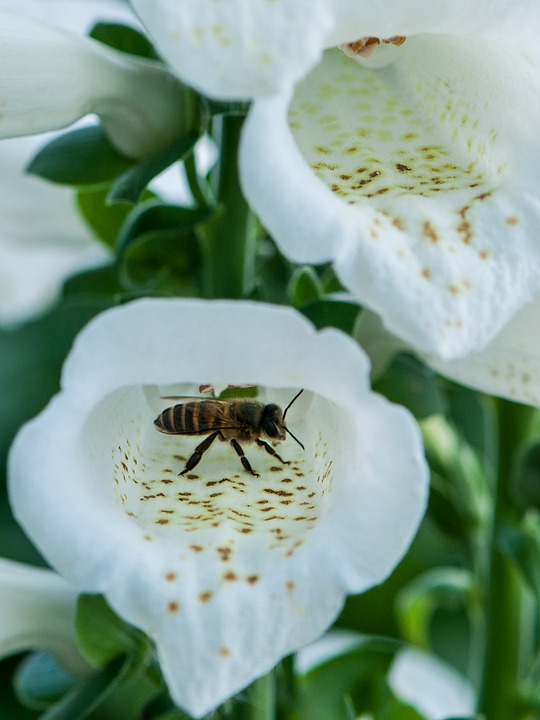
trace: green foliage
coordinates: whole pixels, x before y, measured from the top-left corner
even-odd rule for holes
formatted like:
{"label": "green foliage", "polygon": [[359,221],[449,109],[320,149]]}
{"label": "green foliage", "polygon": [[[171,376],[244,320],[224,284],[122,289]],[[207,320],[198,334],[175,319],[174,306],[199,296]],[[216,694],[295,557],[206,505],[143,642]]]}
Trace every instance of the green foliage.
{"label": "green foliage", "polygon": [[403,405],[409,409],[418,420],[437,414],[444,414],[446,407],[446,398],[436,374],[431,369],[410,353],[400,353],[393,360],[385,372],[373,385],[374,390],[384,395],[393,402]]}
{"label": "green foliage", "polygon": [[122,202],[136,203],[151,180],[169,167],[175,162],[184,158],[193,148],[199,137],[198,133],[191,131],[169,146],[144,159],[137,162],[124,171],[113,183],[107,198],[109,203]]}
{"label": "green foliage", "polygon": [[75,621],[75,632],[81,651],[89,662],[97,667],[105,667],[114,660],[125,655],[142,656],[149,652],[149,643],[145,636],[138,630],[120,619],[109,606],[103,597],[98,595],[82,595],[78,602]]}
{"label": "green foliage", "polygon": [[111,47],[119,51],[150,59],[160,59],[153,46],[146,36],[134,28],[118,23],[112,23],[100,22],[95,24],[89,34],[91,38]]}
{"label": "green foliage", "polygon": [[27,168],[28,172],[56,183],[77,186],[101,185],[120,175],[133,165],[133,161],[117,152],[107,138],[100,125],[92,125],[69,131],[55,138],[37,153]]}

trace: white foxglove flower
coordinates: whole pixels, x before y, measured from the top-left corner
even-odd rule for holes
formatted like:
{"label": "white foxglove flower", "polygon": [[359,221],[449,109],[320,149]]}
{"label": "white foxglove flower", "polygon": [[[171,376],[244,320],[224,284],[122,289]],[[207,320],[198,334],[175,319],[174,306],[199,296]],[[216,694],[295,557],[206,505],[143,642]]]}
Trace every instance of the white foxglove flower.
{"label": "white foxglove flower", "polygon": [[26,174],[24,170],[38,146],[44,142],[44,137],[36,138],[21,138],[0,141],[0,283],[0,325],[18,323],[44,311],[53,303],[65,278],[78,271],[105,262],[109,254],[85,226],[76,208],[73,189],[50,184],[43,180]]}
{"label": "white foxglove flower", "polygon": [[[142,300],[109,311],[94,319],[79,336],[64,368],[61,393],[16,438],[10,457],[10,495],[16,516],[53,566],[82,592],[103,593],[118,614],[152,637],[174,701],[198,718],[274,666],[280,658],[319,635],[334,620],[347,594],[364,590],[386,577],[406,550],[424,511],[428,479],[417,428],[409,413],[369,391],[367,358],[353,340],[332,328],[317,332],[306,319],[290,309],[236,301]],[[289,409],[285,423],[306,450],[289,436],[275,447],[278,457],[253,443],[240,443],[257,477],[248,472],[229,442],[215,441],[190,471],[180,475],[202,437],[162,434],[153,424],[162,409],[180,402],[163,396],[195,396],[201,384],[215,387],[256,385],[260,401],[285,407],[301,387],[305,391]]]}
{"label": "white foxglove flower", "polygon": [[[445,361],[431,355],[422,354],[422,359],[441,374],[462,384],[489,394],[540,407],[540,336],[538,332],[540,325],[540,295],[534,301],[521,310],[483,350],[460,359]],[[355,329],[355,337],[369,356],[372,367],[372,377],[378,377],[386,368],[396,353],[400,351],[414,351],[411,347],[385,329],[377,315],[364,310]]]}
{"label": "white foxglove flower", "polygon": [[[372,57],[358,62],[334,48],[297,87],[286,87],[273,97],[256,100],[246,123],[241,157],[244,193],[283,251],[292,261],[314,263],[332,262],[341,282],[366,306],[379,314],[389,330],[420,350],[448,361],[483,349],[511,318],[540,292],[540,185],[536,158],[540,150],[537,129],[540,119],[540,53],[532,29],[540,30],[540,10],[529,3],[505,3],[487,20],[483,3],[466,15],[462,3],[425,8],[422,20],[417,2],[400,3],[412,12],[408,22],[392,3],[364,3],[381,14],[381,24],[367,24],[365,34],[408,35],[402,46],[381,46]],[[521,13],[522,29],[509,33]]]}
{"label": "white foxglove flower", "polygon": [[5,138],[29,135],[62,128],[91,113],[98,115],[110,140],[118,150],[130,157],[142,157],[167,146],[189,129],[190,111],[186,89],[157,62],[136,57],[116,51],[90,39],[39,21],[25,15],[10,12],[0,6],[0,59],[3,70],[0,74],[0,96],[2,100],[2,112],[0,116],[0,137]]}
{"label": "white foxglove flower", "polygon": [[0,627],[0,659],[23,651],[37,649],[46,650],[58,659],[66,668],[76,673],[81,672],[88,668],[77,647],[74,637],[73,627],[77,594],[63,578],[51,571],[30,566],[0,558],[0,616],[2,620]]}
{"label": "white foxglove flower", "polygon": [[319,60],[324,49],[362,37],[373,35],[384,38],[423,32],[456,34],[504,28],[509,34],[528,26],[534,38],[529,17],[538,11],[533,0],[517,2],[499,0],[497,9],[487,0],[477,0],[472,11],[468,0],[443,0],[433,9],[421,0],[390,0],[360,3],[355,0],[289,0],[285,3],[268,0],[230,0],[225,3],[214,0],[131,0],[131,4],[150,33],[162,56],[166,58],[179,77],[205,94],[224,99],[260,97],[273,94],[303,77]]}

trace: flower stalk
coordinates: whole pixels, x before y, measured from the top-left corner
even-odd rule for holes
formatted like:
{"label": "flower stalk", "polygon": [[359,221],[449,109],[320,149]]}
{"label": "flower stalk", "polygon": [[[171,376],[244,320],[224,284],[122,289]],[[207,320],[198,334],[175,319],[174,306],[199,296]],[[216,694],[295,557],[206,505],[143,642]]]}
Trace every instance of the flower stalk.
{"label": "flower stalk", "polygon": [[498,408],[499,438],[498,464],[490,547],[490,555],[485,592],[485,618],[486,626],[478,711],[491,720],[506,720],[516,716],[517,711],[523,629],[522,609],[523,605],[523,585],[517,569],[501,548],[501,535],[513,512],[509,494],[509,481],[516,452],[526,436],[533,409],[501,400]]}
{"label": "flower stalk", "polygon": [[240,139],[244,118],[237,115],[224,115],[215,120],[217,133],[220,141],[220,155],[214,178],[216,191],[217,209],[210,219],[200,229],[203,247],[206,258],[205,296],[211,298],[242,298],[249,294],[253,285],[256,240],[254,218],[240,188],[239,175],[237,161]]}

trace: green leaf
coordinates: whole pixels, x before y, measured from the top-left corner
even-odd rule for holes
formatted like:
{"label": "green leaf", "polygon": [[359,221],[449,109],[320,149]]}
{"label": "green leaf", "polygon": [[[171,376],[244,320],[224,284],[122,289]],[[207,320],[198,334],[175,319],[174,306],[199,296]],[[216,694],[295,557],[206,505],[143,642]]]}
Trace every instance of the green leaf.
{"label": "green leaf", "polygon": [[53,657],[44,652],[36,652],[28,655],[21,661],[14,675],[13,684],[16,695],[20,702],[29,708],[42,711],[58,700],[69,691],[73,689],[76,682]]}
{"label": "green leaf", "polygon": [[94,125],[70,131],[56,138],[39,151],[26,170],[30,173],[42,177],[56,183],[79,186],[103,184],[120,175],[133,165],[133,161],[118,153],[108,140],[100,125]]}
{"label": "green leaf", "polygon": [[79,301],[83,300],[87,297],[90,301],[100,297],[110,298],[112,304],[123,292],[123,290],[117,281],[116,269],[114,265],[111,264],[83,271],[67,279],[63,286],[63,297],[76,296]]}
{"label": "green leaf", "polygon": [[319,329],[326,327],[334,327],[339,329],[348,334],[352,334],[356,320],[361,309],[356,303],[329,299],[320,299],[302,306],[299,310]]}
{"label": "green leaf", "polygon": [[498,540],[503,551],[513,561],[534,594],[538,609],[540,612],[540,514],[535,510],[530,510],[519,523],[512,523],[508,522],[502,526]]}
{"label": "green leaf", "polygon": [[430,624],[435,611],[440,608],[461,606],[467,608],[475,602],[476,587],[473,575],[469,570],[455,567],[439,567],[427,571],[413,580],[400,591],[396,599],[396,610],[397,618],[403,637],[412,644],[427,649],[431,647],[430,632]]}
{"label": "green leaf", "polygon": [[384,395],[393,402],[403,405],[409,409],[418,420],[437,414],[443,414],[446,409],[446,399],[436,374],[426,365],[410,353],[403,352],[396,355],[382,376],[375,382],[373,389],[377,392]]}
{"label": "green leaf", "polygon": [[520,452],[512,472],[511,483],[514,499],[519,507],[523,510],[530,508],[540,509],[540,442],[534,442],[524,447]]}
{"label": "green leaf", "polygon": [[439,511],[440,515],[435,514],[434,518],[443,530],[448,530],[445,514],[445,507],[450,508],[448,512],[453,514],[452,524],[458,523],[456,529],[462,537],[468,537],[470,533],[487,526],[490,521],[491,505],[491,495],[484,465],[479,456],[463,439],[452,424],[442,415],[434,415],[420,422],[427,456],[432,472],[432,486],[436,494],[436,501],[430,505],[430,510]]}
{"label": "green leaf", "polygon": [[110,206],[106,203],[109,187],[103,188],[90,188],[80,189],[77,193],[76,200],[80,212],[86,222],[98,238],[106,245],[111,248],[115,248],[118,236],[121,228],[132,209],[132,205],[128,203],[116,203]]}
{"label": "green leaf", "polygon": [[94,316],[111,305],[111,300],[104,298],[83,298],[71,297],[62,301],[44,316],[10,330],[0,331],[0,392],[2,399],[0,406],[0,451],[1,459],[4,463],[6,450],[19,426],[39,412],[58,389],[61,366],[76,334]]}
{"label": "green leaf", "polygon": [[475,450],[488,460],[495,454],[496,425],[495,408],[493,402],[484,396],[467,388],[446,381],[444,385],[445,392],[447,416],[463,439]]}
{"label": "green leaf", "polygon": [[198,133],[191,131],[171,145],[146,158],[142,159],[123,173],[113,184],[107,199],[109,203],[126,201],[135,204],[139,199],[143,191],[151,180],[165,170],[176,161],[180,160],[192,150],[199,137]]}
{"label": "green leaf", "polygon": [[146,36],[134,28],[120,23],[112,23],[100,22],[95,24],[89,34],[93,39],[119,51],[150,59],[160,59],[155,50]]}
{"label": "green leaf", "polygon": [[102,667],[119,657],[126,655],[143,655],[149,650],[149,642],[143,633],[119,618],[108,605],[103,597],[98,595],[82,595],[78,601],[75,620],[75,633],[82,653],[93,666]]}
{"label": "green leaf", "polygon": [[195,226],[209,215],[210,210],[196,210],[149,201],[135,209],[126,222],[119,237],[118,258],[118,275],[123,286],[128,289],[138,291],[142,290],[183,295],[199,294],[200,272],[202,265],[202,257],[198,241],[194,231]]}
{"label": "green leaf", "polygon": [[340,656],[334,657],[320,664],[298,681],[298,702],[297,711],[299,720],[349,720],[351,703],[356,712],[356,716],[362,712],[374,712],[378,707],[380,691],[395,653],[400,647],[397,642],[381,639],[365,640],[357,647],[349,650]]}
{"label": "green leaf", "polygon": [[295,269],[289,281],[288,294],[290,302],[293,306],[299,308],[309,303],[319,300],[323,295],[323,289],[322,284],[315,270],[310,266],[303,266]]}
{"label": "green leaf", "polygon": [[42,715],[39,720],[83,720],[102,704],[107,697],[124,678],[131,668],[130,661],[120,657],[105,668],[94,674],[66,695]]}

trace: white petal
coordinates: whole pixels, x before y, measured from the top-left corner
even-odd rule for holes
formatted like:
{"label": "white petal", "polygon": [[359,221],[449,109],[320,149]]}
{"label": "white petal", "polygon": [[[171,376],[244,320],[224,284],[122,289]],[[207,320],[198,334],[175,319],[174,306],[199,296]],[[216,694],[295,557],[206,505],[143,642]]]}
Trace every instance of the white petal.
{"label": "white petal", "polygon": [[79,652],[73,635],[73,625],[77,593],[60,576],[50,571],[36,568],[4,559],[0,559],[0,616],[2,620],[0,627],[0,659],[22,651],[33,649],[41,649],[46,650],[56,657],[67,669],[77,673],[84,672],[88,667]]}
{"label": "white petal", "polygon": [[42,136],[34,139],[24,138],[0,141],[0,166],[2,170],[0,177],[0,324],[9,324],[22,321],[45,310],[57,297],[61,285],[68,276],[78,271],[104,262],[109,254],[101,244],[93,238],[80,217],[75,206],[74,191],[25,174],[24,170],[38,146],[46,142]]}
{"label": "white petal", "polygon": [[45,0],[0,0],[0,9],[13,12],[48,23],[55,26],[85,34],[89,32],[97,21],[111,22],[123,22],[130,25],[136,24],[136,18],[127,5],[123,0]]}
{"label": "white petal", "polygon": [[463,384],[490,394],[540,407],[540,295],[535,300],[518,313],[483,351],[458,360],[445,362],[433,357],[425,357],[426,361],[442,374]]}
{"label": "white petal", "polygon": [[433,655],[414,648],[408,648],[399,652],[391,667],[389,681],[394,692],[405,701],[418,709],[427,720],[445,720],[450,717],[468,717],[474,715],[475,705],[475,693],[470,683],[454,669]]}
{"label": "white petal", "polygon": [[337,51],[327,53],[323,62],[298,88],[292,100],[289,94],[256,102],[246,124],[241,161],[244,191],[286,255],[298,262],[321,262],[332,260],[343,284],[379,315],[390,330],[414,346],[449,360],[485,346],[511,317],[540,290],[540,202],[537,195],[537,122],[540,117],[540,56],[532,47],[518,47],[512,39],[499,48],[488,40],[425,35],[413,38],[399,48],[399,60],[380,70],[364,68]]}
{"label": "white petal", "polygon": [[111,141],[120,151],[129,156],[141,157],[172,143],[184,130],[184,89],[156,62],[142,59],[115,51],[91,40],[0,9],[0,55],[3,71],[0,75],[1,114],[0,119],[0,138],[28,135],[64,127],[91,112],[99,115]]}
{"label": "white petal", "polygon": [[[117,612],[154,638],[167,682],[177,703],[199,717],[272,667],[283,656],[320,634],[335,618],[347,593],[359,592],[384,579],[405,551],[423,514],[427,490],[427,474],[417,429],[409,414],[368,391],[366,359],[352,339],[334,330],[317,331],[293,310],[252,303],[146,299],[102,314],[81,333],[64,368],[61,394],[17,438],[10,457],[11,497],[17,517],[55,567],[81,590],[104,593]],[[263,402],[289,403],[298,387],[306,391],[290,409],[286,423],[307,448],[304,452],[290,437],[276,448],[284,463],[253,444],[243,443],[245,453],[260,477],[249,475],[228,443],[215,442],[195,469],[183,476],[177,475],[201,438],[157,433],[152,420],[172,401],[159,398],[165,395],[193,395],[203,382],[216,386],[256,384]]]}
{"label": "white petal", "polygon": [[272,94],[282,86],[296,81],[318,60],[333,22],[331,11],[326,0],[288,0],[286,5],[265,0],[235,0],[224,3],[213,0],[132,0],[133,6],[148,30],[159,51],[168,62],[179,77],[205,94],[220,98],[244,98]]}
{"label": "white petal", "polygon": [[472,9],[468,0],[448,0],[429,6],[422,0],[359,3],[355,0],[292,0],[285,3],[266,0],[238,0],[223,2],[212,0],[130,0],[150,33],[160,52],[179,76],[205,94],[221,98],[249,98],[269,95],[298,81],[313,67],[325,47],[367,36],[387,37],[423,33],[471,34],[479,31],[503,39],[513,32],[527,32],[533,41],[540,27],[537,6],[530,0],[518,3],[507,0],[499,0],[497,9],[489,0],[478,0]]}

